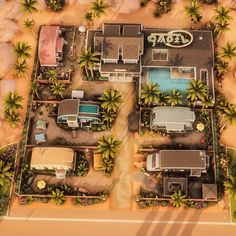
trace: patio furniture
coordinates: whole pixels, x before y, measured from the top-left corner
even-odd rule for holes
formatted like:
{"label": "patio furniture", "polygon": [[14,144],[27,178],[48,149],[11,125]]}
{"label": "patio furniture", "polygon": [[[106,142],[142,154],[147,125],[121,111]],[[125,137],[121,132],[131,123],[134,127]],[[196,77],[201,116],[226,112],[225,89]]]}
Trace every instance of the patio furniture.
{"label": "patio furniture", "polygon": [[39,119],[38,121],[37,119],[36,128],[36,129],[45,130],[47,129],[47,122],[43,120]]}
{"label": "patio furniture", "polygon": [[35,140],[36,144],[38,144],[43,143],[47,141],[46,136],[44,133],[38,133],[40,134],[35,134]]}
{"label": "patio furniture", "polygon": [[94,153],[93,157],[94,167],[95,170],[103,170],[103,161],[102,154],[100,153]]}

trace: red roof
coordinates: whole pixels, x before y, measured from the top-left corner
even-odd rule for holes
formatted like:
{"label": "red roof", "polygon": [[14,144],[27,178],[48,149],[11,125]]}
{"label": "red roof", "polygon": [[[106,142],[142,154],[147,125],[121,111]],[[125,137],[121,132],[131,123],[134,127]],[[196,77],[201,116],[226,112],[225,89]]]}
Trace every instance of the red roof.
{"label": "red roof", "polygon": [[41,29],[39,39],[39,50],[38,48],[39,59],[41,66],[57,66],[56,56],[57,46],[58,36],[59,26],[42,26]]}
{"label": "red roof", "polygon": [[57,38],[56,49],[57,52],[62,52],[63,46],[63,38],[62,37],[59,37]]}

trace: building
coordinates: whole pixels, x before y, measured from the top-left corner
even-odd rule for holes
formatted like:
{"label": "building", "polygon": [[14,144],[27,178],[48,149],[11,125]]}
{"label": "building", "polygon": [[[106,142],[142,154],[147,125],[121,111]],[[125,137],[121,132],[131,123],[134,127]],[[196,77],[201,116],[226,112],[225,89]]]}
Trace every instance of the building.
{"label": "building", "polygon": [[[87,31],[86,43],[86,47],[91,47],[93,51],[99,52],[100,58],[100,62],[98,66],[101,76],[106,78],[110,81],[127,82],[131,82],[135,79],[139,79],[142,82],[147,82],[160,83],[160,89],[166,89],[161,81],[156,81],[156,78],[164,76],[166,84],[166,79],[170,80],[172,83],[179,82],[179,88],[183,90],[184,84],[187,85],[191,79],[201,79],[208,87],[210,93],[214,98],[214,82],[213,78],[214,56],[213,38],[211,31],[197,30],[176,30],[153,28],[146,28],[139,24],[118,24],[104,23],[101,29]],[[178,88],[174,83],[172,86]]]}
{"label": "building", "polygon": [[148,155],[146,163],[147,170],[152,171],[190,171],[190,176],[195,177],[200,177],[202,172],[206,172],[209,165],[209,158],[204,150],[160,150],[159,152],[154,154]]}
{"label": "building", "polygon": [[102,124],[101,116],[100,114],[99,107],[99,103],[94,102],[90,101],[82,101],[79,99],[66,99],[62,101],[61,101],[58,108],[57,123],[64,123],[68,125],[70,127],[91,127],[92,124]]}
{"label": "building", "polygon": [[61,179],[65,178],[66,172],[66,171],[73,170],[75,167],[76,154],[73,149],[69,148],[51,147],[33,147],[32,149],[30,165],[30,169],[45,170],[43,169],[55,170],[57,178]]}
{"label": "building", "polygon": [[38,54],[40,65],[43,67],[56,67],[58,64],[63,58],[63,47],[66,42],[62,37],[62,33],[59,26],[47,26],[45,25],[41,27],[39,38]]}
{"label": "building", "polygon": [[191,130],[193,130],[193,124],[195,120],[195,114],[190,108],[186,107],[173,107],[165,106],[163,107],[154,107],[151,112],[150,119],[150,128],[156,130],[164,131],[168,133],[176,132],[177,133],[182,133]]}
{"label": "building", "polygon": [[143,54],[144,44],[144,40],[141,25],[135,24],[124,25],[116,24],[103,24],[102,29],[96,30],[88,30],[87,35],[86,46],[99,53],[100,57],[100,61],[99,70],[102,77],[106,77],[111,81],[121,81],[132,82],[134,77],[139,78],[141,71],[141,55]]}

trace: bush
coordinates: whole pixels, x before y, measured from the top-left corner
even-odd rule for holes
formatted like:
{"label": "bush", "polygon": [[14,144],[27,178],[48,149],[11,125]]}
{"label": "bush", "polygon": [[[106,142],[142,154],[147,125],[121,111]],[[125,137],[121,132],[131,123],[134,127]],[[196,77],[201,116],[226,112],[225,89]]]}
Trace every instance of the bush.
{"label": "bush", "polygon": [[9,202],[9,198],[4,196],[1,196],[0,199],[0,216],[2,216],[6,215],[7,210]]}

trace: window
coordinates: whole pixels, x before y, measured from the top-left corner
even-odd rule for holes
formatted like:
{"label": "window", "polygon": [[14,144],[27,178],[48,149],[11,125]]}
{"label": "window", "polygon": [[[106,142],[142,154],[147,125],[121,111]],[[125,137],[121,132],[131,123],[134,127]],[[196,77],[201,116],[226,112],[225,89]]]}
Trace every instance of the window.
{"label": "window", "polygon": [[155,61],[168,61],[168,49],[153,49],[152,52],[152,60]]}

